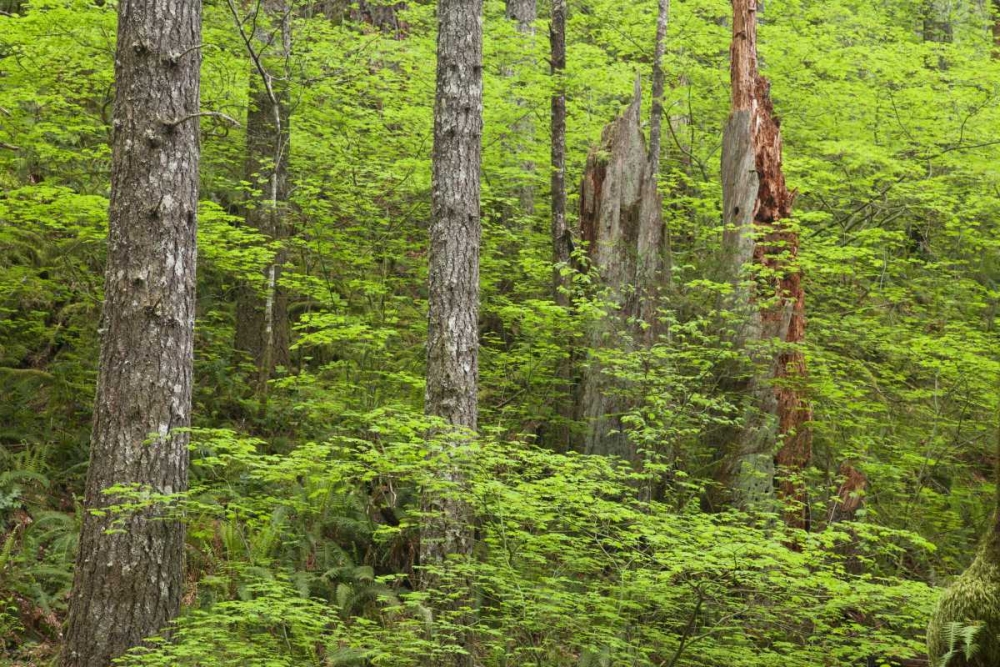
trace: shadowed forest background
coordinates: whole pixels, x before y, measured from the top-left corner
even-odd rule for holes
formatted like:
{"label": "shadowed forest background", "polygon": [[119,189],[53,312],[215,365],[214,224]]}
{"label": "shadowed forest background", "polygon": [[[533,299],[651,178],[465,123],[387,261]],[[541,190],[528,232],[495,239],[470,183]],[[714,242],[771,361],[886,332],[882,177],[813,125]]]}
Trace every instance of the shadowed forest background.
{"label": "shadowed forest background", "polygon": [[[141,459],[178,433],[190,451],[189,488],[114,476],[93,540],[127,538],[135,516],[176,542],[184,565],[171,588],[181,613],[120,662],[131,667],[361,665],[756,667],[997,665],[1000,658],[1000,527],[995,519],[1000,415],[1000,20],[990,0],[768,0],[756,9],[758,67],[769,82],[786,212],[759,228],[763,185],[740,212],[738,183],[722,179],[740,111],[731,71],[734,9],[754,0],[485,0],[481,67],[482,91],[480,206],[442,161],[433,166],[439,6],[432,2],[204,0],[200,41],[162,54],[162,67],[178,69],[200,52],[200,106],[160,118],[167,146],[189,128],[200,168],[175,172],[197,186],[197,277],[190,428],[153,427],[133,443]],[[0,0],[0,665],[106,665],[66,658],[68,617],[82,527],[92,433],[100,356],[107,271],[118,0]],[[480,221],[477,372],[465,407],[435,393],[436,343],[428,354],[429,228],[456,210],[432,207],[434,173]],[[952,600],[993,600],[932,624],[932,657],[927,657],[926,630],[940,595],[957,580]],[[166,367],[158,379],[120,392],[123,402],[176,383]],[[565,11],[565,69],[553,57],[553,17]],[[558,101],[565,98],[565,170],[558,170]],[[762,113],[767,85],[749,91],[748,113]],[[474,312],[446,294],[450,323]],[[135,416],[109,398],[101,408],[126,422]],[[657,24],[667,9],[663,56],[657,59]],[[173,200],[145,201],[154,222]],[[128,51],[139,59],[151,46],[136,41]],[[135,311],[159,318],[160,301]],[[167,265],[181,277],[183,251]],[[653,111],[659,77],[663,113]]]}

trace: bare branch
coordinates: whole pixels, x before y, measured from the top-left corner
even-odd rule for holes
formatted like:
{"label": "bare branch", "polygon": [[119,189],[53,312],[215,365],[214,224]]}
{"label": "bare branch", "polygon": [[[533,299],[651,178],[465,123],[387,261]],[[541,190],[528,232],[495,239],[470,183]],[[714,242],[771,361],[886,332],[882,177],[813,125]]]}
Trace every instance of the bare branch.
{"label": "bare branch", "polygon": [[173,128],[188,120],[201,117],[210,117],[219,118],[228,122],[236,127],[241,127],[240,122],[225,113],[217,112],[207,111],[185,115],[178,119],[170,121],[163,121],[163,124],[168,127]]}

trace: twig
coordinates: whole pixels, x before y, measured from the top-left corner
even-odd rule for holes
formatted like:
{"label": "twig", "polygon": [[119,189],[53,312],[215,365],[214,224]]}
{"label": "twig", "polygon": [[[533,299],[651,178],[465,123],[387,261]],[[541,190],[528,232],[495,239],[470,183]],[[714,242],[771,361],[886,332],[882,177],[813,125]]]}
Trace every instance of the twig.
{"label": "twig", "polygon": [[163,124],[168,127],[173,128],[190,119],[202,117],[211,117],[223,119],[236,127],[241,127],[240,122],[225,113],[209,111],[205,111],[186,115],[178,119],[171,121],[163,121]]}
{"label": "twig", "polygon": [[666,663],[667,667],[674,667],[681,656],[692,634],[705,597],[701,589],[696,587],[698,598],[695,606],[690,615],[686,626],[676,651],[669,663]]}
{"label": "twig", "polygon": [[198,44],[184,50],[179,53],[174,54],[170,54],[170,61],[175,64],[182,58],[188,54],[194,51],[208,47],[212,47],[221,48],[215,44]]}

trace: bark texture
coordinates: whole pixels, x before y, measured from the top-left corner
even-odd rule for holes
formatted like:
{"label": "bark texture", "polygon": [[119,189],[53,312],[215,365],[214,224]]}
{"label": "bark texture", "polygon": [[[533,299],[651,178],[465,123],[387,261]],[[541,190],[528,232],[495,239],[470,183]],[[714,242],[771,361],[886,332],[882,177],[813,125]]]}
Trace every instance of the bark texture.
{"label": "bark texture", "polygon": [[[798,234],[786,225],[794,197],[786,186],[782,169],[780,128],[769,97],[769,82],[758,73],[756,39],[756,0],[733,0],[734,15],[731,54],[731,113],[724,133],[722,167],[725,264],[735,288],[732,306],[743,325],[736,343],[746,349],[757,369],[745,389],[751,400],[742,430],[738,435],[726,470],[737,504],[745,507],[757,505],[773,495],[775,476],[779,475],[778,493],[782,500],[787,524],[797,527],[807,526],[806,490],[799,477],[811,458],[810,410],[795,381],[806,374],[805,361],[800,348],[805,333],[804,296],[800,273],[795,267],[799,244]],[[759,281],[747,280],[746,268],[763,277]]]}
{"label": "bark texture", "polygon": [[[280,242],[289,236],[286,214],[289,187],[288,172],[290,144],[288,59],[291,51],[291,14],[287,0],[262,0],[258,9],[256,37],[247,47],[253,49],[246,131],[246,180],[252,184],[253,193],[246,202],[245,224],[272,240]],[[265,268],[261,286],[246,284],[239,287],[237,302],[235,348],[248,354],[258,371],[259,389],[264,392],[275,367],[290,365],[290,329],[287,291],[280,286],[282,266],[288,257],[286,251],[280,248],[271,264]]]}
{"label": "bark texture", "polygon": [[662,251],[662,203],[657,192],[641,127],[641,91],[637,80],[633,101],[622,115],[604,129],[600,146],[589,154],[581,188],[581,237],[587,245],[591,268],[597,272],[608,303],[606,316],[593,324],[587,335],[588,348],[596,353],[582,373],[580,413],[588,425],[585,453],[615,455],[638,462],[638,454],[624,432],[621,418],[628,407],[619,384],[597,360],[600,350],[607,348],[629,350],[648,343],[655,324],[655,288],[659,257]]}
{"label": "bark texture", "polygon": [[[426,414],[441,418],[459,431],[475,431],[477,422],[478,339],[480,222],[480,178],[483,98],[482,63],[482,0],[439,0],[438,11],[437,70],[429,259],[429,314],[425,406]],[[421,534],[420,556],[422,565],[442,564],[449,554],[470,554],[473,536],[467,507],[460,500],[439,494],[426,493],[423,508],[430,514]],[[459,473],[450,469],[442,473],[452,482],[460,482]],[[424,588],[433,585],[430,577],[421,577]]]}
{"label": "bark texture", "polygon": [[177,430],[190,426],[195,303],[196,221],[199,163],[199,89],[201,0],[121,0],[118,9],[119,21],[115,71],[117,93],[114,106],[110,222],[101,351],[83,523],[62,663],[63,667],[106,667],[115,658],[157,632],[177,613],[181,597],[184,525],[159,518],[157,509],[122,516],[122,530],[107,535],[113,517],[90,514],[116,502],[103,491],[117,484],[139,484],[161,494],[187,489],[188,434]]}
{"label": "bark texture", "polygon": [[505,7],[505,14],[507,18],[516,22],[520,31],[525,33],[534,32],[533,24],[537,17],[537,13],[536,0],[506,0]]}
{"label": "bark texture", "polygon": [[566,185],[565,181],[566,159],[566,93],[563,78],[566,66],[566,0],[552,0],[550,31],[550,60],[551,74],[554,80],[554,90],[551,100],[551,231],[553,247],[553,261],[557,266],[554,273],[555,301],[564,307],[569,305],[568,280],[562,276],[559,266],[569,266],[572,252],[572,240],[566,218]]}

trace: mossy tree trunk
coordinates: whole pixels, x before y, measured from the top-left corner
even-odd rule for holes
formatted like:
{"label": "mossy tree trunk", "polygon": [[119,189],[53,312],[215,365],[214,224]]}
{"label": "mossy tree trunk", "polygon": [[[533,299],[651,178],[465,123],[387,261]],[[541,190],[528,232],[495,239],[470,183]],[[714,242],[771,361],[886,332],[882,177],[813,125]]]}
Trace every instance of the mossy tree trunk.
{"label": "mossy tree trunk", "polygon": [[[998,409],[994,479],[996,490],[994,502],[994,515],[972,564],[941,596],[932,614],[927,631],[928,658],[931,667],[939,667],[944,656],[954,649],[955,653],[948,661],[948,667],[995,667],[1000,664],[1000,409]],[[965,659],[962,640],[955,641],[956,631],[973,625],[980,626],[973,639],[976,647],[970,660]]]}

